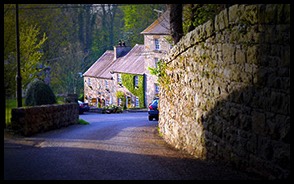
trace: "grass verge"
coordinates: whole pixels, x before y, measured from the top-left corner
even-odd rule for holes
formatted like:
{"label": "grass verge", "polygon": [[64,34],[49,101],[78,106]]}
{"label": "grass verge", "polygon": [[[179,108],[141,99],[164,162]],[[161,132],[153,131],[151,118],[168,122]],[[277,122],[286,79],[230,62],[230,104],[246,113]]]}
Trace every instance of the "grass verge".
{"label": "grass verge", "polygon": [[78,125],[79,124],[86,125],[90,124],[90,123],[82,119],[79,119]]}

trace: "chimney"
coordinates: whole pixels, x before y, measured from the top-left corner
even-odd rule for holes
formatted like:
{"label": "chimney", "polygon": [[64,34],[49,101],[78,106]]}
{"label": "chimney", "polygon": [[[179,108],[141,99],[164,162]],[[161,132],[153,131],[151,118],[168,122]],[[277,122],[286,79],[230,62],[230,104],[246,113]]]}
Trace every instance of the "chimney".
{"label": "chimney", "polygon": [[116,60],[116,59],[125,55],[131,50],[131,47],[127,46],[125,46],[125,43],[120,41],[119,44],[120,45],[114,46],[114,60]]}

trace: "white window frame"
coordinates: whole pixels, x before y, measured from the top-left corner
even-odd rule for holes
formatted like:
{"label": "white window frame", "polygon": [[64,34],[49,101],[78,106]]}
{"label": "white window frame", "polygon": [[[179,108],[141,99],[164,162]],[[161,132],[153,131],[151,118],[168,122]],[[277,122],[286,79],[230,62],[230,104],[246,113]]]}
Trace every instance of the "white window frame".
{"label": "white window frame", "polygon": [[155,46],[155,50],[159,50],[160,48],[160,46],[159,39],[154,39]]}
{"label": "white window frame", "polygon": [[140,78],[136,75],[135,77],[134,75],[134,86],[137,87],[138,87],[139,83],[139,79],[137,78]]}
{"label": "white window frame", "polygon": [[154,58],[155,66],[157,69],[158,67],[159,58],[156,57]]}
{"label": "white window frame", "polygon": [[119,74],[118,72],[117,77],[118,84],[122,84],[122,80],[120,72]]}
{"label": "white window frame", "polygon": [[139,107],[140,106],[139,102],[139,98],[137,96],[135,99],[135,107]]}
{"label": "white window frame", "polygon": [[109,81],[105,80],[105,88],[108,89],[109,87],[108,82]]}
{"label": "white window frame", "polygon": [[88,86],[91,86],[91,78],[88,78]]}

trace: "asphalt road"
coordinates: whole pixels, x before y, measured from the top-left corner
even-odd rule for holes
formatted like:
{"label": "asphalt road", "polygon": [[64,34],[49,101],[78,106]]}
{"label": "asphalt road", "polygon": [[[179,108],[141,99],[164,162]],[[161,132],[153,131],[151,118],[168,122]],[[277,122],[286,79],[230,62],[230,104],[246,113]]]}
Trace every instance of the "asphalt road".
{"label": "asphalt road", "polygon": [[106,114],[87,113],[80,115],[80,119],[83,119],[91,123],[88,125],[74,125],[56,130],[38,134],[30,137],[13,136],[4,131],[4,180],[239,180],[258,179],[253,176],[212,162],[202,161],[171,147],[158,135],[157,128],[157,121],[148,121],[147,112],[140,112],[138,113]]}

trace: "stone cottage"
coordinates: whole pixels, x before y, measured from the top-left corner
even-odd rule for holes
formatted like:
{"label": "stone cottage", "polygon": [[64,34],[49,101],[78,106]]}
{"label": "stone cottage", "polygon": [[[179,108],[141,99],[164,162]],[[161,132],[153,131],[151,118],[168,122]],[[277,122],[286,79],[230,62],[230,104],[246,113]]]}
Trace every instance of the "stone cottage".
{"label": "stone cottage", "polygon": [[121,44],[114,46],[114,50],[108,50],[83,74],[84,80],[84,100],[88,102],[90,106],[101,107],[114,104],[123,106],[127,108],[139,107],[141,108],[146,107],[159,92],[159,88],[156,76],[150,74],[149,67],[155,68],[158,61],[166,54],[167,54],[171,47],[167,40],[167,36],[169,36],[169,21],[168,12],[165,12],[147,28],[140,33],[144,35],[144,45],[137,44],[132,48],[123,44]]}

